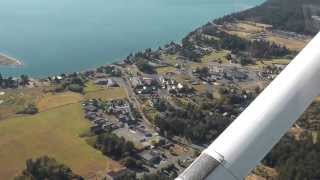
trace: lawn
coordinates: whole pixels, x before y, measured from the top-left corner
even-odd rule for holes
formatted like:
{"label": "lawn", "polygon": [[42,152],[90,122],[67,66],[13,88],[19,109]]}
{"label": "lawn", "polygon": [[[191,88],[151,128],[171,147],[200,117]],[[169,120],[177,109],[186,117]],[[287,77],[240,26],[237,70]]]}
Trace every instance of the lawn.
{"label": "lawn", "polygon": [[94,91],[86,93],[85,95],[85,99],[100,99],[105,100],[122,99],[127,98],[127,94],[124,88],[120,87],[109,87],[111,88],[106,88],[103,90]]}
{"label": "lawn", "polygon": [[47,155],[55,158],[59,161],[69,166],[77,173],[86,177],[92,176],[96,171],[104,171],[107,169],[115,169],[120,168],[120,165],[104,156],[98,151],[93,148],[86,143],[85,139],[79,137],[80,134],[88,130],[89,126],[89,122],[83,118],[83,114],[80,103],[69,105],[54,109],[31,116],[20,117],[4,120],[0,122],[0,175],[1,179],[11,179],[25,168],[25,161],[29,158],[35,158],[43,155]]}
{"label": "lawn", "polygon": [[69,92],[64,92],[66,93],[51,94],[47,94],[43,97],[39,99],[36,103],[37,107],[38,107],[39,111],[45,111],[54,108],[70,104],[73,104],[79,102],[83,99],[83,96],[77,93]]}

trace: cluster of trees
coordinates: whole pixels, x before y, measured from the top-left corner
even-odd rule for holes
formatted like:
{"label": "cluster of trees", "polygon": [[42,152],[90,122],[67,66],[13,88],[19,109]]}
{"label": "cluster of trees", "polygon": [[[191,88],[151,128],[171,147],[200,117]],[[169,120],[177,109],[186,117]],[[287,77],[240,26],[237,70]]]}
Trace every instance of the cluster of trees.
{"label": "cluster of trees", "polygon": [[0,75],[0,88],[17,88],[18,86],[18,82],[11,77],[6,78],[1,75],[1,72]]}
{"label": "cluster of trees", "polygon": [[19,81],[17,78],[16,81],[13,77],[9,77],[7,78],[3,77],[1,73],[0,74],[0,88],[17,88],[19,84],[23,86],[28,84],[29,82],[30,81],[28,76],[26,75],[21,75]]}
{"label": "cluster of trees", "polygon": [[[120,163],[130,169],[139,171],[144,169],[143,165],[143,161],[135,156],[136,154],[136,150],[133,143],[129,141],[126,141],[123,137],[119,137],[113,133],[107,132],[97,136],[97,138],[94,144],[94,147],[98,149],[104,154],[107,156],[112,158],[112,159],[120,161]],[[129,177],[133,177],[131,173],[129,173]]]}
{"label": "cluster of trees", "polygon": [[33,104],[29,104],[27,105],[20,110],[17,111],[17,114],[28,114],[32,115],[38,113],[38,107],[37,109],[36,105]]}
{"label": "cluster of trees", "polygon": [[174,164],[170,164],[165,167],[162,168],[156,172],[151,174],[147,174],[143,175],[143,177],[139,180],[174,180],[178,175],[178,170],[175,166]]}
{"label": "cluster of trees", "polygon": [[276,168],[279,174],[278,179],[285,180],[313,180],[320,179],[320,142],[314,143],[313,139],[310,134],[306,134],[297,141],[293,136],[288,135],[284,136],[281,140],[265,158],[263,163],[271,167]]}
{"label": "cluster of trees", "polygon": [[192,101],[182,106],[176,107],[162,99],[161,105],[156,109],[162,113],[155,120],[155,124],[160,130],[161,134],[169,138],[175,136],[184,137],[194,143],[199,144],[210,142],[216,138],[233,120],[237,116],[242,112],[259,93],[260,89],[258,88],[254,91],[247,91],[233,87],[220,88],[219,91],[220,97],[217,99],[213,97],[212,93],[208,92],[195,97],[191,97]]}
{"label": "cluster of trees", "polygon": [[306,129],[314,131],[320,131],[320,120],[319,122],[320,116],[320,102],[316,101],[311,104],[311,105],[302,116],[297,123],[298,123],[299,126]]}
{"label": "cluster of trees", "polygon": [[[183,47],[180,51],[181,55],[188,58],[190,60],[196,62],[200,62],[202,57],[208,53],[204,52],[200,49],[195,48],[194,44],[190,37],[191,36],[186,36],[186,37],[182,39],[182,47]],[[189,34],[194,34],[194,32],[193,32]]]}
{"label": "cluster of trees", "polygon": [[48,157],[46,156],[45,156],[34,159],[36,160],[30,159],[26,161],[26,168],[19,176],[15,177],[15,180],[45,180],[43,179],[50,180],[84,180],[84,178],[78,175],[74,174],[70,168],[65,165],[58,162],[53,158]]}
{"label": "cluster of trees", "polygon": [[103,152],[103,154],[104,154],[112,158],[113,159],[118,160],[134,155],[135,151],[135,148],[133,143],[125,140],[123,137],[119,137],[114,134],[108,132],[103,134],[98,135],[97,139],[95,143],[95,148],[96,148]]}
{"label": "cluster of trees", "polygon": [[168,104],[165,112],[163,112],[161,116],[157,117],[155,121],[156,126],[159,127],[161,134],[169,138],[175,136],[180,136],[190,140],[195,143],[200,144],[209,142],[215,139],[232,121],[228,118],[223,116],[219,113],[214,113],[216,112],[209,113],[205,111],[199,107],[189,103],[185,109],[179,108],[175,108]]}
{"label": "cluster of trees", "polygon": [[143,169],[143,164],[142,160],[138,160],[132,157],[127,156],[126,158],[125,156],[125,158],[121,160],[121,164],[122,164],[128,168],[133,169]]}
{"label": "cluster of trees", "polygon": [[120,69],[119,69],[114,66],[108,65],[106,66],[102,66],[97,68],[97,72],[102,73],[108,74],[108,75],[116,77],[121,77],[122,73]]}
{"label": "cluster of trees", "polygon": [[134,54],[130,53],[132,54],[128,55],[124,61],[125,62],[128,64],[132,64],[136,62],[140,59],[152,60],[153,59],[160,59],[160,52],[158,50],[162,49],[161,48],[160,46],[159,49],[156,51],[154,51],[150,48],[145,49],[143,53],[143,50],[142,52],[140,51]]}
{"label": "cluster of trees", "polygon": [[244,20],[253,20],[255,21],[273,25],[274,28],[305,34],[315,35],[319,29],[315,26],[311,20],[312,16],[316,15],[318,14],[313,14],[314,10],[312,10],[312,7],[320,5],[320,1],[316,0],[269,0],[261,5],[245,11],[225,16],[225,17],[216,20],[215,23],[222,24],[226,21],[234,21],[235,19]]}
{"label": "cluster of trees", "polygon": [[156,72],[155,67],[151,65],[147,59],[140,58],[136,61],[136,65],[140,71],[141,71],[148,74],[155,74]]}
{"label": "cluster of trees", "polygon": [[74,73],[67,76],[66,75],[62,75],[63,79],[61,80],[56,79],[52,79],[50,78],[52,82],[56,83],[57,85],[54,91],[57,92],[61,92],[67,89],[68,90],[79,93],[82,93],[84,89],[85,83],[85,78],[81,76],[81,74]]}

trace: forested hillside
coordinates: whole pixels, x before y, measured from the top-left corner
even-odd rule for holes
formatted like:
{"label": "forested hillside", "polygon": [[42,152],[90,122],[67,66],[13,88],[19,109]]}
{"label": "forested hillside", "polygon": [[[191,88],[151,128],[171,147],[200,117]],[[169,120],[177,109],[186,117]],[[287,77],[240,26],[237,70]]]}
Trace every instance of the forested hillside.
{"label": "forested hillside", "polygon": [[277,29],[292,31],[294,32],[313,35],[319,31],[320,27],[320,21],[315,17],[320,15],[320,0],[269,0],[261,5],[251,9],[241,12],[229,15],[217,20],[216,22],[222,22],[226,20],[231,20],[235,19],[244,20],[252,20],[273,25]]}

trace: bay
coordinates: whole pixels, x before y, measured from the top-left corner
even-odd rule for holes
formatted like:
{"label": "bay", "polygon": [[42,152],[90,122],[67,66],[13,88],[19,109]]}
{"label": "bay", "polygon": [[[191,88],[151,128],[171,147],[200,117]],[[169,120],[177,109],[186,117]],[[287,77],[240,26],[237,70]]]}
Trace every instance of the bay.
{"label": "bay", "polygon": [[240,11],[260,4],[264,0],[89,0],[0,0],[0,52],[23,61],[24,66],[15,68],[9,67],[0,67],[0,72],[5,75],[16,76],[26,74],[36,77],[43,77],[59,73],[79,71],[92,68],[119,60],[133,52],[147,48],[156,48],[171,41],[179,42],[183,37],[196,28],[216,18],[232,12]]}

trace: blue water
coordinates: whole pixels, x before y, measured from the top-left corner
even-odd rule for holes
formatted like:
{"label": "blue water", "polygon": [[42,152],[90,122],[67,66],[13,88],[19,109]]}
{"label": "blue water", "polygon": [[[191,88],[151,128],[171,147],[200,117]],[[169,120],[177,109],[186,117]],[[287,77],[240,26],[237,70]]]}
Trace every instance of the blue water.
{"label": "blue water", "polygon": [[0,67],[0,73],[7,75],[14,75],[27,74],[33,76],[46,76],[63,72],[70,72],[83,70],[116,61],[126,56],[132,52],[150,47],[155,48],[173,40],[178,42],[189,32],[213,19],[229,13],[242,10],[260,4],[264,0],[53,0],[0,0],[0,52],[7,54],[23,61],[25,65],[19,68],[8,68]]}

